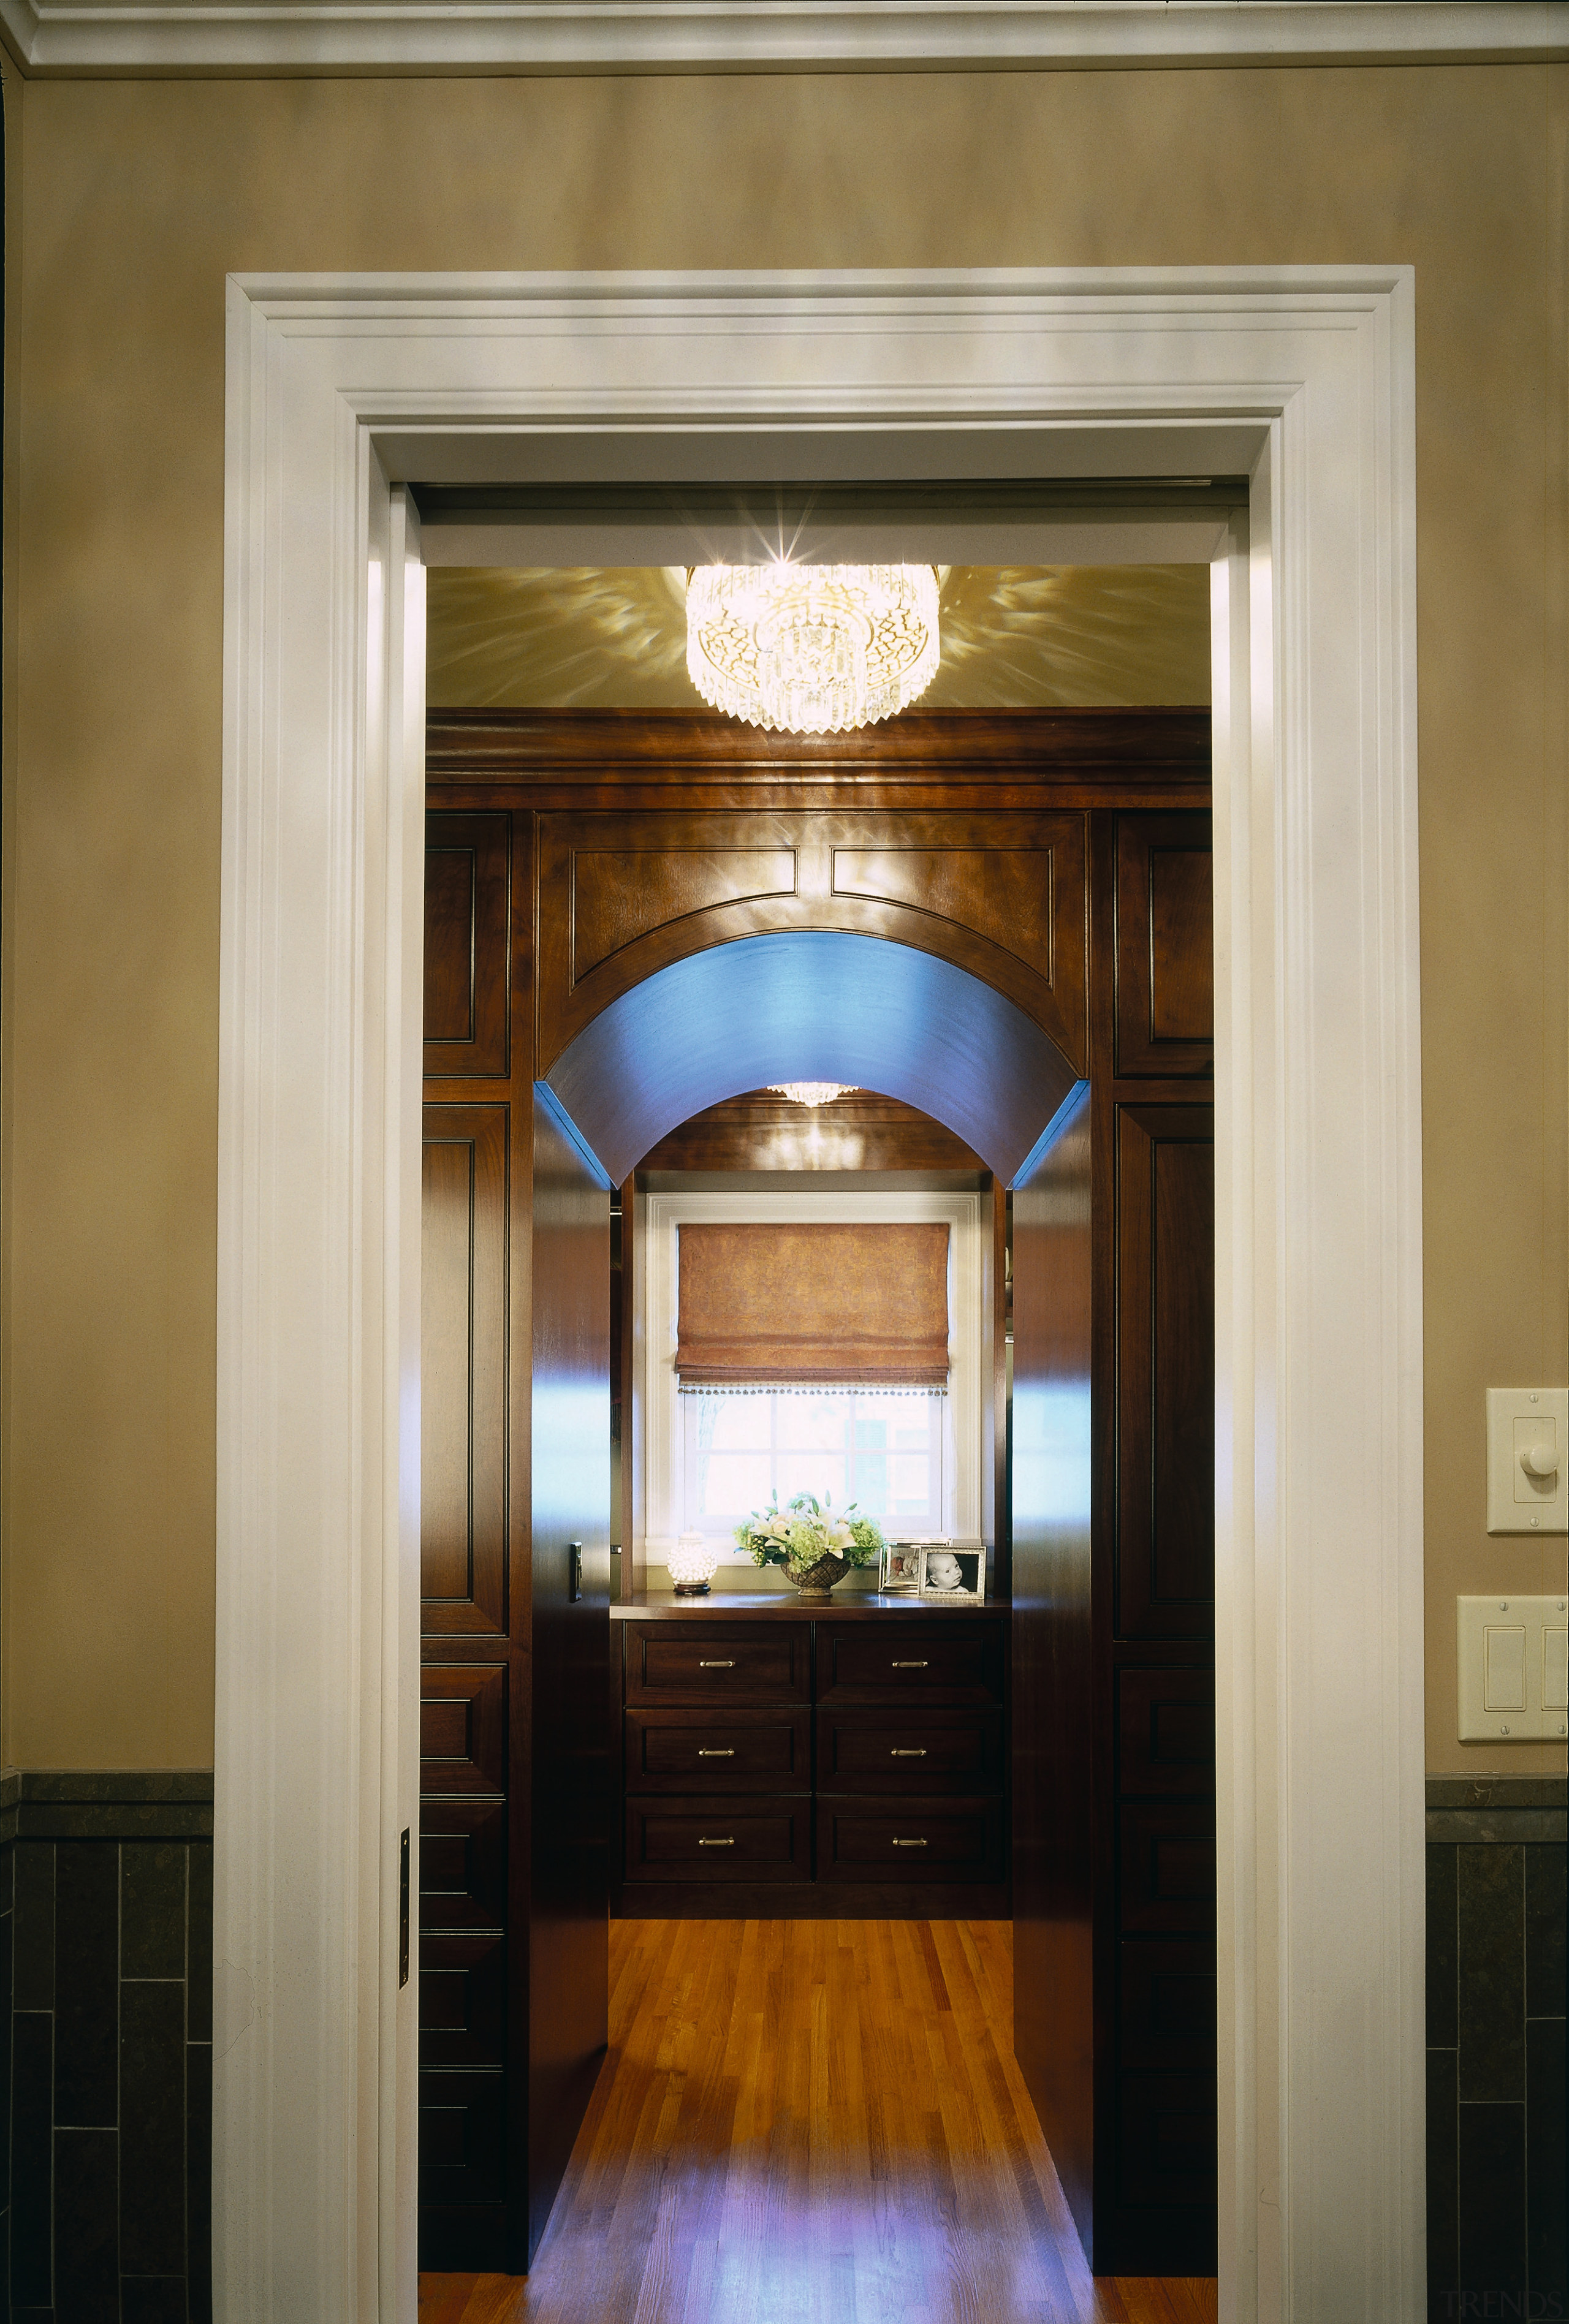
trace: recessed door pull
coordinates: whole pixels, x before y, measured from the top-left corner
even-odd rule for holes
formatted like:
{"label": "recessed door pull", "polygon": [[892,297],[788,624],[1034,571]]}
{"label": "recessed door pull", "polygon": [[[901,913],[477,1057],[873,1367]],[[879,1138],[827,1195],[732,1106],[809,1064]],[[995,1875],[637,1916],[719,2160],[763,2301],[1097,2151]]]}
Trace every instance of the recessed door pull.
{"label": "recessed door pull", "polygon": [[925,1848],[928,1843],[924,1838],[894,1838],[891,1844],[896,1848]]}
{"label": "recessed door pull", "polygon": [[924,1668],[928,1666],[928,1663],[925,1658],[917,1660],[893,1660],[890,1666],[895,1669],[912,1668]]}
{"label": "recessed door pull", "polygon": [[928,1755],[925,1748],[905,1748],[894,1747],[891,1751],[891,1756],[897,1757],[923,1757]]}
{"label": "recessed door pull", "polygon": [[730,1659],[708,1660],[700,1658],[699,1668],[714,1668],[720,1669],[735,1667],[734,1660]]}
{"label": "recessed door pull", "polygon": [[715,1838],[704,1837],[699,1839],[698,1844],[700,1848],[725,1848],[734,1846],[734,1837]]}
{"label": "recessed door pull", "polygon": [[734,1748],[723,1748],[699,1747],[697,1756],[702,1757],[731,1757],[734,1756]]}

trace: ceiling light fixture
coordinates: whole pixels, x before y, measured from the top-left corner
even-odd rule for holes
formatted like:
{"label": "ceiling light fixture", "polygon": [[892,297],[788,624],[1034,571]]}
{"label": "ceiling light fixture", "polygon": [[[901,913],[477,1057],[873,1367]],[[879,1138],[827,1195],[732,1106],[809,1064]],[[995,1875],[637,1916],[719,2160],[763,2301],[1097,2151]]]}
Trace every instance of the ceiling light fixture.
{"label": "ceiling light fixture", "polygon": [[787,1084],[768,1085],[772,1092],[783,1095],[795,1103],[814,1109],[833,1102],[843,1095],[854,1093],[855,1085],[844,1085],[827,1082],[793,1082]]}
{"label": "ceiling light fixture", "polygon": [[936,568],[924,565],[797,565],[782,561],[761,567],[708,566],[691,569],[688,592],[688,669],[697,693],[715,708],[759,727],[796,733],[841,732],[876,723],[906,707],[924,692],[939,667],[938,592]]}

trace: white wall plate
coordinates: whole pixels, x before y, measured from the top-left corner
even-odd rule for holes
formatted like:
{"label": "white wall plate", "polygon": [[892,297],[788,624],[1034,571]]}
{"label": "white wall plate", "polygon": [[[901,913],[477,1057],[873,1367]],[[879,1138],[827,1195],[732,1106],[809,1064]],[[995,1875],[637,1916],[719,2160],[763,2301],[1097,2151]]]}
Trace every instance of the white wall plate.
{"label": "white wall plate", "polygon": [[[1491,1536],[1564,1534],[1569,1526],[1569,1390],[1543,1388],[1491,1388],[1487,1391],[1488,1532]],[[1555,1452],[1557,1462],[1541,1472]]]}
{"label": "white wall plate", "polygon": [[1565,1652],[1569,1643],[1569,1597],[1497,1595],[1458,1597],[1459,1740],[1520,1742],[1563,1738],[1569,1730],[1569,1683]]}

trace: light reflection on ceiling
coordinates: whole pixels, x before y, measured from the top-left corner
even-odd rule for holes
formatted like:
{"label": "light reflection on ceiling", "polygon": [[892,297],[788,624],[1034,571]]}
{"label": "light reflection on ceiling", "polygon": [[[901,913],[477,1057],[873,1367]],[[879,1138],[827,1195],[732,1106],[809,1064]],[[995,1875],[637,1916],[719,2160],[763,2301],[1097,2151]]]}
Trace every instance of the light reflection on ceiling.
{"label": "light reflection on ceiling", "polygon": [[[954,567],[940,570],[941,667],[919,706],[937,709],[1208,705],[1210,696],[1208,569],[1201,565],[1118,567]],[[685,576],[681,568],[652,567],[432,568],[428,574],[428,700],[435,707],[703,708],[686,670]]]}

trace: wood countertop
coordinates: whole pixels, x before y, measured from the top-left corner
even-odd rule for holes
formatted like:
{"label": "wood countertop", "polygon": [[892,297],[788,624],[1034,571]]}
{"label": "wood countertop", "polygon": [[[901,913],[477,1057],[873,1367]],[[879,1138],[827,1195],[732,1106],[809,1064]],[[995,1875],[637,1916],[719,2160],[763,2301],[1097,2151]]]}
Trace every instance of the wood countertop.
{"label": "wood countertop", "polygon": [[611,1618],[619,1619],[745,1618],[764,1620],[820,1618],[863,1620],[890,1614],[959,1617],[1011,1614],[1008,1600],[991,1597],[983,1602],[918,1598],[913,1593],[879,1593],[859,1591],[848,1596],[802,1601],[795,1592],[748,1590],[732,1592],[715,1590],[701,1597],[678,1597],[674,1591],[639,1591],[610,1606]]}

